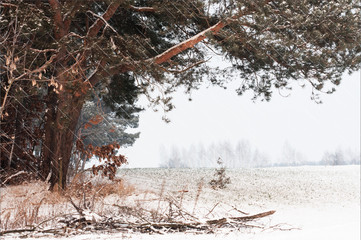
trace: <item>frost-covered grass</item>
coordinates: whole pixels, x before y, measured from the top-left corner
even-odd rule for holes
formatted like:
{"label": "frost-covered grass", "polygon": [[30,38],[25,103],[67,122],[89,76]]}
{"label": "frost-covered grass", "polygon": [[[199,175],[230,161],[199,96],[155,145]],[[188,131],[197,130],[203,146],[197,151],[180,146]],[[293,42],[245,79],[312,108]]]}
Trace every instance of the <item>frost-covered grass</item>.
{"label": "frost-covered grass", "polygon": [[176,194],[180,190],[189,189],[189,198],[192,198],[199,184],[203,182],[201,200],[209,203],[218,201],[239,206],[241,208],[262,208],[266,206],[269,208],[281,206],[310,206],[315,207],[327,204],[334,205],[340,205],[359,204],[360,192],[360,166],[337,166],[333,167],[329,166],[325,167],[320,166],[304,167],[264,168],[260,169],[227,169],[226,173],[231,179],[231,183],[225,190],[214,190],[207,185],[213,177],[214,169],[122,169],[118,174],[127,181],[144,189],[151,190],[156,192],[161,190],[163,185],[166,191]]}
{"label": "frost-covered grass", "polygon": [[[214,169],[122,169],[118,172],[118,176],[124,179],[126,183],[134,187],[132,192],[120,197],[120,195],[111,193],[101,198],[102,214],[112,213],[116,215],[118,212],[106,207],[112,205],[141,207],[150,211],[168,213],[169,201],[173,201],[179,205],[188,213],[196,216],[201,220],[214,219],[232,216],[245,216],[240,211],[252,214],[276,209],[275,215],[258,220],[254,224],[262,228],[244,228],[221,231],[214,234],[196,235],[187,233],[186,238],[195,239],[213,239],[218,236],[227,239],[331,239],[360,239],[360,166],[338,166],[332,167],[306,166],[304,167],[268,168],[260,169],[227,169],[226,174],[232,180],[226,189],[213,190],[208,182],[214,177]],[[184,233],[176,233],[161,235],[154,235],[134,233],[104,233],[99,232],[70,237],[66,239],[122,239],[126,237],[134,239],[185,239]],[[8,195],[6,201],[11,201]]]}

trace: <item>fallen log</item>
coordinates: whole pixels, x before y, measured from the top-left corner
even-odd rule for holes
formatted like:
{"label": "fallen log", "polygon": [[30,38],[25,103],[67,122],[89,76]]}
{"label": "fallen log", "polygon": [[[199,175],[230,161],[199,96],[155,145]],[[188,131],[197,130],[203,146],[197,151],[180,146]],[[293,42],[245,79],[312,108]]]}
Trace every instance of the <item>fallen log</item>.
{"label": "fallen log", "polygon": [[237,217],[230,217],[231,220],[240,221],[248,221],[260,218],[262,218],[273,214],[277,211],[271,210],[273,211],[269,211],[253,215],[249,216]]}
{"label": "fallen log", "polygon": [[5,230],[0,232],[0,236],[2,236],[6,234],[15,233],[20,233],[29,232],[33,232],[37,229],[33,228],[28,228],[30,229],[19,229]]}
{"label": "fallen log", "polygon": [[225,218],[210,220],[206,221],[207,224],[212,225],[219,225],[231,222],[228,220],[231,220],[241,222],[249,221],[268,216],[274,214],[276,211],[273,210],[271,211],[264,212],[249,216],[237,217],[230,217],[229,219]]}

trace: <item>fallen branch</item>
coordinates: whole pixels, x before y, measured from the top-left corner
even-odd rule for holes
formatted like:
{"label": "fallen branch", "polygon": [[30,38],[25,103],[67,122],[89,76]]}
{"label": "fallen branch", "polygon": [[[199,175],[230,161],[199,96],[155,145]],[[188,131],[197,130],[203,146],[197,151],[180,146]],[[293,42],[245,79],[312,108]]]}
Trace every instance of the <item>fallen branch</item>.
{"label": "fallen branch", "polygon": [[173,202],[172,200],[172,204],[179,210],[179,213],[183,215],[182,213],[183,213],[188,216],[195,220],[199,220],[197,217],[189,213],[182,208],[177,204],[175,200]]}
{"label": "fallen branch", "polygon": [[[92,221],[83,217],[75,217],[70,214],[70,218],[58,220],[58,223],[64,224],[68,232],[71,231],[77,232],[80,230],[84,231],[116,229],[120,231],[132,232],[151,233],[163,234],[169,232],[183,232],[195,230],[199,233],[206,233],[213,232],[217,228],[228,228],[239,229],[243,227],[252,228],[262,228],[266,230],[263,226],[260,226],[244,223],[256,219],[262,218],[274,214],[276,211],[269,211],[249,216],[241,217],[220,218],[220,219],[209,220],[205,222],[194,221],[156,222],[147,221],[145,218],[135,222],[128,222],[127,218],[119,218],[115,219],[111,218],[103,218],[96,221]],[[36,226],[26,229],[22,229],[8,230],[0,232],[0,236],[7,234],[14,233],[34,232],[43,233],[62,234],[64,231],[64,227],[53,229],[44,229],[40,230],[38,227],[45,222],[45,221]],[[291,230],[282,228],[278,225],[274,225],[270,229]],[[76,211],[84,213],[85,210],[81,209]]]}
{"label": "fallen branch", "polygon": [[200,223],[194,222],[187,223],[181,222],[177,223],[145,223],[137,225],[135,226],[138,228],[148,227],[161,228],[168,228],[176,230],[189,228],[194,229],[198,229],[200,225]]}
{"label": "fallen branch", "polygon": [[82,209],[76,205],[70,196],[68,196],[69,201],[71,204],[81,216],[84,216],[83,211],[83,209]]}
{"label": "fallen branch", "polygon": [[248,221],[260,218],[262,218],[273,214],[277,211],[272,210],[272,211],[265,212],[249,216],[239,217],[233,217],[229,218],[232,220],[239,221]]}
{"label": "fallen branch", "polygon": [[31,232],[35,231],[35,227],[33,228],[25,229],[21,229],[5,230],[0,232],[0,236],[2,236],[6,234],[15,233]]}
{"label": "fallen branch", "polygon": [[18,172],[12,175],[5,179],[5,181],[1,184],[4,185],[10,180],[13,178],[22,174],[23,174],[27,173],[25,171],[22,171]]}
{"label": "fallen branch", "polygon": [[222,219],[209,220],[206,222],[207,224],[212,225],[220,225],[224,224],[228,222],[227,219],[228,218],[220,218]]}
{"label": "fallen branch", "polygon": [[218,225],[225,224],[230,222],[232,222],[228,220],[231,220],[239,222],[251,221],[252,220],[265,217],[271,215],[275,213],[275,211],[269,211],[265,212],[249,216],[239,217],[230,217],[229,219],[225,218],[210,220],[209,220],[205,223],[212,225]]}
{"label": "fallen branch", "polygon": [[302,230],[301,228],[293,227],[293,226],[286,223],[279,223],[281,224],[277,224],[269,227],[263,230],[263,231],[270,230],[286,231],[297,230]]}
{"label": "fallen branch", "polygon": [[220,202],[219,202],[217,203],[213,206],[213,208],[204,216],[206,217],[213,212],[215,208],[219,205]]}
{"label": "fallen branch", "polygon": [[236,211],[241,213],[245,215],[249,215],[249,213],[247,213],[238,209],[234,206],[231,207]]}

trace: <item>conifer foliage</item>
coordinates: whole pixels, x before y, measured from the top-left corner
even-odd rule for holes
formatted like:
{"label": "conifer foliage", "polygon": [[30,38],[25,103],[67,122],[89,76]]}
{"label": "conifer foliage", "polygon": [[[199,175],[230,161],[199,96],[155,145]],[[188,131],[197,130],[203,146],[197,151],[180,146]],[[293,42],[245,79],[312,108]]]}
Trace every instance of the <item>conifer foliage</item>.
{"label": "conifer foliage", "polygon": [[211,187],[215,190],[218,189],[222,189],[226,188],[227,185],[231,183],[230,177],[227,177],[226,174],[226,170],[223,164],[223,162],[221,158],[218,158],[217,163],[219,167],[220,168],[215,169],[214,178],[209,183]]}

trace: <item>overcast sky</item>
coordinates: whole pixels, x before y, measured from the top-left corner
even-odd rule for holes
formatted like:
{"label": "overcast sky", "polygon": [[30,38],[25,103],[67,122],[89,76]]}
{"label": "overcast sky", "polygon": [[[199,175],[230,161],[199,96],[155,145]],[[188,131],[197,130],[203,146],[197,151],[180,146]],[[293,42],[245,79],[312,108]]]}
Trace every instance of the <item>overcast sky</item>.
{"label": "overcast sky", "polygon": [[319,161],[325,151],[334,151],[338,149],[349,149],[360,152],[360,85],[361,75],[359,71],[351,75],[345,74],[342,82],[335,93],[328,95],[320,95],[324,104],[317,104],[311,100],[311,90],[307,88],[296,87],[289,97],[283,97],[276,92],[270,102],[255,102],[251,100],[252,94],[238,96],[232,88],[225,90],[218,87],[203,88],[192,93],[192,102],[188,101],[188,96],[180,90],[174,96],[175,109],[166,115],[171,119],[171,123],[166,123],[161,120],[163,113],[147,110],[140,114],[140,137],[132,147],[120,151],[128,157],[129,163],[128,167],[158,167],[160,163],[160,150],[175,146],[188,148],[191,144],[202,143],[206,146],[212,143],[216,143],[227,140],[233,143],[243,139],[248,140],[252,145],[268,155],[273,160],[278,158],[286,141],[295,149],[303,154],[311,161]]}

